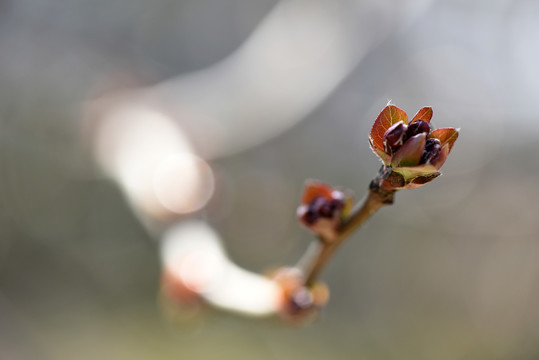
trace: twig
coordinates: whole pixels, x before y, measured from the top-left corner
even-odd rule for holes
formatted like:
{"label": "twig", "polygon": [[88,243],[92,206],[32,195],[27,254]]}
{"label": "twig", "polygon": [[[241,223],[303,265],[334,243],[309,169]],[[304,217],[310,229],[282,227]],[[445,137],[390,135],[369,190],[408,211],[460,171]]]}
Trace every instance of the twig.
{"label": "twig", "polygon": [[383,183],[388,180],[388,176],[391,176],[392,172],[387,172],[386,168],[382,168],[379,175],[371,182],[368,193],[361,201],[357,203],[350,215],[341,225],[337,230],[336,236],[331,241],[321,238],[310,246],[307,251],[298,264],[298,267],[302,269],[305,275],[305,286],[312,286],[315,282],[323,268],[338,247],[355,231],[379,209],[383,206],[393,203],[394,194],[397,190],[388,190],[383,187]]}

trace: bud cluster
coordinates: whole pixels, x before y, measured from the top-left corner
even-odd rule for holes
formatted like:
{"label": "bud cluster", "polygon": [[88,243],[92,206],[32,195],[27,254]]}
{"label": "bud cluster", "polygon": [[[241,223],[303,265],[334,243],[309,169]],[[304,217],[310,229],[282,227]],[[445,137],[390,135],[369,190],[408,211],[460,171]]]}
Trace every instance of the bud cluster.
{"label": "bud cluster", "polygon": [[407,114],[401,109],[389,103],[380,113],[374,123],[369,136],[369,143],[371,148],[384,164],[384,168],[389,169],[384,178],[384,187],[390,189],[412,189],[423,185],[440,175],[439,171],[445,162],[459,134],[459,129],[453,128],[441,128],[433,129],[430,124],[433,114],[432,107],[422,107],[410,121]]}
{"label": "bud cluster", "polygon": [[301,203],[297,210],[297,217],[300,222],[311,231],[318,235],[321,240],[325,242],[332,242],[338,235],[338,229],[342,222],[342,220],[349,212],[353,204],[353,198],[351,194],[345,190],[341,189],[337,189],[325,183],[314,180],[308,180],[305,185],[301,200]]}
{"label": "bud cluster", "polygon": [[[412,138],[419,135],[424,134],[427,136],[430,134],[431,128],[428,122],[420,120],[417,120],[407,125],[402,120],[394,124],[385,132],[382,139],[386,153],[393,154],[407,141]],[[426,140],[419,164],[424,164],[428,163],[439,155],[441,151],[441,143],[439,139],[434,138],[430,138]]]}
{"label": "bud cluster", "polygon": [[332,191],[332,198],[328,198],[321,196],[316,197],[309,203],[301,206],[298,210],[298,215],[303,222],[308,225],[312,225],[320,218],[332,219],[345,207],[344,194],[339,191]]}

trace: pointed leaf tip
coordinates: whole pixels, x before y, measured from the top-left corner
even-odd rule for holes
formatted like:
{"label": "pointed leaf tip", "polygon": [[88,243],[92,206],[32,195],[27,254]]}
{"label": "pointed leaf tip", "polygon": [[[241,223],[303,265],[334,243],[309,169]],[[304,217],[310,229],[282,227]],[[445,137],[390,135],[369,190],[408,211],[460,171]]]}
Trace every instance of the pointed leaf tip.
{"label": "pointed leaf tip", "polygon": [[419,120],[425,121],[426,122],[430,122],[431,119],[433,115],[433,112],[432,107],[428,106],[420,109],[410,122],[413,122]]}
{"label": "pointed leaf tip", "polygon": [[450,152],[453,146],[459,135],[459,130],[461,129],[449,128],[438,128],[440,129],[433,130],[429,136],[429,138],[436,138],[440,140],[442,147],[447,144],[449,145],[448,150],[448,152]]}

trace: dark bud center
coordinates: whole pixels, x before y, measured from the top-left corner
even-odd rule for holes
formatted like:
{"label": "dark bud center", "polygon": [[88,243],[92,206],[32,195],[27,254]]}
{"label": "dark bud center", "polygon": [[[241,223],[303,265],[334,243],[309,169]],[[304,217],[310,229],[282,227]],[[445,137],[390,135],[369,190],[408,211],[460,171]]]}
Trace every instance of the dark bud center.
{"label": "dark bud center", "polygon": [[418,120],[408,125],[408,128],[406,132],[404,141],[414,136],[419,134],[424,133],[428,135],[430,132],[430,127],[429,123],[426,122],[421,120]]}
{"label": "dark bud center", "polygon": [[322,198],[317,198],[313,203],[312,209],[321,217],[329,218],[333,218],[336,212],[340,210],[344,207],[344,201],[340,199],[335,199],[329,200]]}
{"label": "dark bud center", "polygon": [[433,138],[432,138],[427,139],[421,158],[420,163],[420,164],[424,164],[428,163],[434,159],[440,154],[441,150],[441,143],[439,139]]}
{"label": "dark bud center", "polygon": [[302,220],[307,224],[311,225],[315,223],[319,216],[309,207],[305,213],[301,216]]}
{"label": "dark bud center", "polygon": [[396,151],[399,147],[403,145],[408,128],[408,126],[402,122],[399,122],[392,125],[384,134],[382,138],[386,153],[391,154]]}

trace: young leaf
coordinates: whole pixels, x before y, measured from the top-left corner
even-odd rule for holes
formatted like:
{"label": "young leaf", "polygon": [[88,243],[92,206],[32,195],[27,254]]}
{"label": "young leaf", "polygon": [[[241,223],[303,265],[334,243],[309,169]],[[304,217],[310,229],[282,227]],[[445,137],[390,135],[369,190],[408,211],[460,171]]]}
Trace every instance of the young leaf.
{"label": "young leaf", "polygon": [[399,173],[404,177],[406,181],[409,181],[416,178],[420,176],[428,176],[433,174],[439,171],[433,165],[429,164],[423,164],[423,165],[407,167],[398,167],[393,169],[393,171]]}
{"label": "young leaf", "polygon": [[404,143],[404,145],[399,148],[393,156],[391,161],[392,163],[391,165],[395,167],[402,166],[415,166],[419,164],[423,150],[425,146],[426,138],[426,133],[422,133],[412,137]]}
{"label": "young leaf", "polygon": [[369,138],[369,144],[371,149],[382,161],[386,166],[389,166],[390,162],[391,156],[384,151],[376,148],[373,143],[371,138]]}
{"label": "young leaf", "polygon": [[301,204],[309,204],[313,199],[317,197],[321,197],[325,199],[331,199],[332,197],[333,188],[327,184],[319,181],[313,180],[306,180],[304,187],[304,191],[301,200]]}
{"label": "young leaf", "polygon": [[429,123],[433,115],[433,112],[432,107],[422,107],[413,118],[410,123],[415,122],[413,121],[421,120]]}
{"label": "young leaf", "polygon": [[407,116],[405,112],[399,108],[393,105],[387,105],[380,113],[374,123],[369,137],[373,147],[384,152],[383,137],[386,131],[394,124],[402,120],[406,124],[408,124],[408,120]]}
{"label": "young leaf", "polygon": [[457,139],[459,134],[459,129],[451,128],[440,128],[435,130],[434,130],[430,133],[429,138],[436,138],[440,140],[442,147],[446,144],[449,144],[449,149],[448,149],[450,152],[454,143]]}

